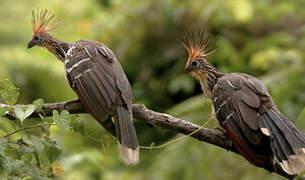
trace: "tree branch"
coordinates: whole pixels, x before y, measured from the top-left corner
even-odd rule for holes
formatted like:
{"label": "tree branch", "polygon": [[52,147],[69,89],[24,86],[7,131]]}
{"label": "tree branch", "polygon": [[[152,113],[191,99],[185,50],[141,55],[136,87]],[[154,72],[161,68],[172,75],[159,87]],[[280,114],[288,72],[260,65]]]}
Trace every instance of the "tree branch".
{"label": "tree branch", "polygon": [[[148,109],[142,104],[133,104],[132,109],[134,118],[138,119],[147,123],[158,126],[163,128],[168,129],[187,135],[189,135],[194,138],[233,152],[239,154],[232,145],[232,143],[224,134],[211,129],[205,128],[178,118],[172,116],[167,114],[152,111]],[[77,99],[72,101],[66,102],[48,103],[44,104],[42,110],[36,111],[29,117],[38,117],[43,116],[45,117],[52,116],[54,110],[60,111],[67,110],[70,114],[74,114],[87,113],[87,112],[82,105]],[[280,170],[280,168],[276,168],[276,173],[284,177],[289,178],[293,177]],[[12,113],[7,113],[6,116],[7,118],[12,120],[16,119]],[[8,108],[8,106],[4,104],[0,104],[0,108]],[[270,169],[264,168],[269,171],[273,171]],[[196,133],[190,134],[195,131]]]}

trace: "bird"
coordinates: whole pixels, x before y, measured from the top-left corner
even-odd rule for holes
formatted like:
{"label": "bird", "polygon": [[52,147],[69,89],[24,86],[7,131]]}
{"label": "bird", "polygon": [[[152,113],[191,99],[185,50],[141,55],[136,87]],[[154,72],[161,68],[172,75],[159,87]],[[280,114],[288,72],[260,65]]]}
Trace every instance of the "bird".
{"label": "bird", "polygon": [[182,39],[184,47],[188,53],[188,57],[184,72],[189,74],[199,81],[203,92],[212,102],[212,106],[213,114],[224,133],[232,143],[233,148],[247,160],[252,164],[258,167],[264,168],[272,172],[279,170],[284,171],[287,176],[294,176],[299,174],[305,170],[305,134],[293,124],[293,122],[286,117],[280,112],[269,93],[266,87],[256,78],[248,74],[242,73],[230,73],[226,74],[219,71],[209,62],[207,57],[213,53],[208,46],[211,40],[211,36],[204,29],[197,32],[186,32]]}
{"label": "bird", "polygon": [[57,39],[48,32],[57,27],[58,23],[54,19],[55,13],[47,9],[33,9],[31,20],[33,35],[26,47],[31,48],[35,46],[45,48],[63,63],[67,80],[70,86],[75,92],[84,108],[109,132],[117,138],[121,157],[126,164],[137,164],[139,161],[139,147],[135,128],[133,124],[132,107],[132,91],[128,80],[119,62],[111,49],[105,45],[97,41],[91,40],[80,40],[70,43]]}

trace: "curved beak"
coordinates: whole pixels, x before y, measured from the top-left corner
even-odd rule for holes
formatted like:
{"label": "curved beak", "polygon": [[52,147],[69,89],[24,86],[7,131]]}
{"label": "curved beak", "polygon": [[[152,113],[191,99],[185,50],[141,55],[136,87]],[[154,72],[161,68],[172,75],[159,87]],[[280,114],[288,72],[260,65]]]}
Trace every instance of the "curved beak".
{"label": "curved beak", "polygon": [[27,47],[28,49],[34,47],[36,44],[34,40],[33,39],[29,41],[27,45]]}
{"label": "curved beak", "polygon": [[184,70],[185,73],[188,73],[194,70],[196,68],[194,66],[190,65],[184,68]]}

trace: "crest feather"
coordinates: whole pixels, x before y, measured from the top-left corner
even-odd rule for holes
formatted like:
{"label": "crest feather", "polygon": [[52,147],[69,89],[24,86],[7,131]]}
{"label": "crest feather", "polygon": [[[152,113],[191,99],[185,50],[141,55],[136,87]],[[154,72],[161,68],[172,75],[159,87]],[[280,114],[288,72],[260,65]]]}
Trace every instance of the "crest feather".
{"label": "crest feather", "polygon": [[201,30],[197,32],[199,33],[189,32],[185,32],[185,34],[183,38],[183,45],[187,51],[189,56],[188,60],[188,64],[192,59],[197,58],[203,59],[209,56],[215,52],[215,50],[209,51],[208,50],[208,46],[212,38],[210,38],[212,37],[205,34],[207,34],[205,31]]}
{"label": "crest feather", "polygon": [[55,15],[55,14],[47,9],[41,9],[37,8],[37,10],[32,10],[32,18],[31,20],[33,32],[34,34],[38,34],[46,32],[51,30],[55,28],[57,23],[55,22],[50,23],[54,17]]}

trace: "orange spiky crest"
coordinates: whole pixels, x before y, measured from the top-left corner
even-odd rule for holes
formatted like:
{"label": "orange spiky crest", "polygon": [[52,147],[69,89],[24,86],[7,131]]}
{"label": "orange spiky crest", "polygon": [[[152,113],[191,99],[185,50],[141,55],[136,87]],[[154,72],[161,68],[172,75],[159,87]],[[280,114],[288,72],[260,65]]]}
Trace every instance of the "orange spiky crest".
{"label": "orange spiky crest", "polygon": [[183,40],[183,45],[187,51],[189,56],[187,62],[186,66],[187,65],[194,59],[196,58],[204,60],[209,56],[215,52],[215,50],[214,50],[207,52],[208,51],[207,48],[211,40],[211,36],[205,37],[205,33],[202,29],[201,31],[198,31],[198,33],[188,32],[185,33]]}
{"label": "orange spiky crest", "polygon": [[31,21],[32,25],[33,34],[39,34],[44,33],[51,30],[55,28],[57,23],[55,22],[53,22],[49,25],[48,25],[52,20],[54,18],[55,14],[47,9],[41,9],[41,11],[38,7],[37,10],[32,10],[32,17]]}

